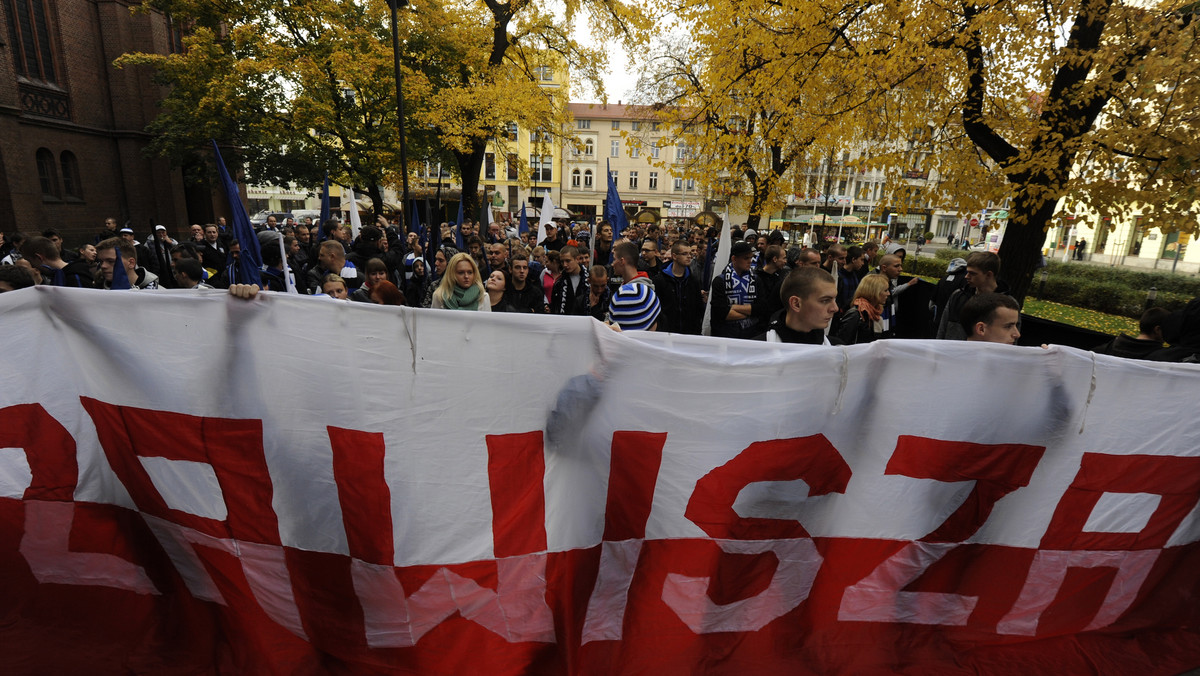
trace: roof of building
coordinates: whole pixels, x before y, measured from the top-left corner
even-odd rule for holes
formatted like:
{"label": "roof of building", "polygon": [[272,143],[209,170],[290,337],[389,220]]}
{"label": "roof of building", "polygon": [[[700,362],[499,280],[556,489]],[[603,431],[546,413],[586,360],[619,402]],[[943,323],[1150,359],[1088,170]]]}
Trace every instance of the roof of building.
{"label": "roof of building", "polygon": [[652,117],[645,113],[642,106],[624,105],[619,101],[615,103],[568,103],[569,111],[575,119],[635,119],[648,120]]}

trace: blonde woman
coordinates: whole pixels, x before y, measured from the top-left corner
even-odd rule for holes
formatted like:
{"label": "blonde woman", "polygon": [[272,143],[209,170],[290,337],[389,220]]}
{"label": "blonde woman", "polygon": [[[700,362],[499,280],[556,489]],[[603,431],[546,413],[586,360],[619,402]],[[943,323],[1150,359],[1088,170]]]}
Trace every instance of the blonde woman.
{"label": "blonde woman", "polygon": [[845,344],[869,343],[881,338],[892,337],[891,318],[883,316],[890,292],[888,278],[882,274],[876,273],[865,276],[858,286],[852,300],[851,307],[843,316],[835,335]]}
{"label": "blonde woman", "polygon": [[446,271],[433,294],[432,303],[433,308],[482,311],[491,311],[491,306],[480,276],[479,269],[473,258],[468,253],[458,253],[453,256],[447,264]]}

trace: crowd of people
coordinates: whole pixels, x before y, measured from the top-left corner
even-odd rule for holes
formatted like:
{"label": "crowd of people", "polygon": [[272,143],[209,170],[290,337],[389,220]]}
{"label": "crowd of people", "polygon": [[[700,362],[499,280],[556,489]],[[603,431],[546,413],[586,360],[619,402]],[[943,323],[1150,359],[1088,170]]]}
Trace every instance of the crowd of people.
{"label": "crowd of people", "polygon": [[[652,330],[699,335],[708,323],[713,336],[811,344],[859,344],[885,339],[920,338],[1016,343],[1020,335],[1020,306],[1000,277],[1000,258],[993,252],[974,252],[953,260],[936,285],[903,273],[906,250],[896,244],[829,245],[821,249],[787,245],[787,235],[776,229],[761,234],[743,225],[731,228],[728,264],[716,265],[719,231],[686,222],[631,224],[618,234],[607,221],[595,225],[561,223],[519,232],[498,222],[441,224],[433,243],[382,218],[353,232],[339,220],[277,223],[273,216],[254,233],[262,260],[261,287],[348,301],[456,310],[591,316],[620,330]],[[112,289],[114,275],[128,280],[128,288],[226,288],[247,298],[258,293],[238,266],[242,248],[224,222],[191,226],[187,241],[177,241],[159,224],[140,242],[130,227],[119,228],[111,217],[94,239],[71,249],[53,228],[34,236],[6,232],[0,254],[0,292],[37,284]],[[1170,313],[1154,307],[1145,315],[1138,337],[1120,336],[1096,350],[1124,357],[1171,361],[1195,361],[1200,348],[1200,298],[1182,312]]]}

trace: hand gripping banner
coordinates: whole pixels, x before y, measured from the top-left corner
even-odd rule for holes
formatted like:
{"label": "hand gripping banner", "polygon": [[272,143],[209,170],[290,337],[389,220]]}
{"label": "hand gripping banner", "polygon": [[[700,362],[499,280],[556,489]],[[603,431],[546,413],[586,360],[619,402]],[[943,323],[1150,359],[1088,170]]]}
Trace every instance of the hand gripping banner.
{"label": "hand gripping banner", "polygon": [[826,348],[656,334],[616,334],[591,319],[405,309],[269,294],[247,303],[218,292],[121,293],[41,287],[0,295],[0,637],[6,673],[381,673],[444,674],[781,673],[1179,673],[1199,665],[1200,428],[1194,422],[1200,367],[1127,361],[1073,350],[916,341]]}

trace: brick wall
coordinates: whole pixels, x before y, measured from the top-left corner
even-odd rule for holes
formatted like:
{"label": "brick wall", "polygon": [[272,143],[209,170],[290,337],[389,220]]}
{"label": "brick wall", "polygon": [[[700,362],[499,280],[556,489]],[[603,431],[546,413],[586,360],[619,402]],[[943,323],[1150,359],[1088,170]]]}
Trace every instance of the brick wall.
{"label": "brick wall", "polygon": [[[172,171],[165,161],[146,157],[144,151],[150,139],[142,130],[157,113],[157,102],[161,93],[147,68],[115,69],[111,62],[128,51],[167,52],[167,22],[161,14],[132,14],[129,7],[138,4],[120,0],[46,0],[51,38],[56,58],[57,86],[47,87],[20,79],[13,62],[13,44],[0,45],[0,229],[32,232],[48,227],[60,228],[69,245],[91,240],[108,216],[131,221],[140,239],[146,238],[154,223],[164,223],[173,234],[186,232],[186,207],[180,171]],[[68,150],[78,159],[83,200],[43,200],[35,158],[39,148],[48,148],[58,160]],[[9,36],[8,13],[0,11],[0,35]],[[69,112],[55,106],[65,98]]]}

